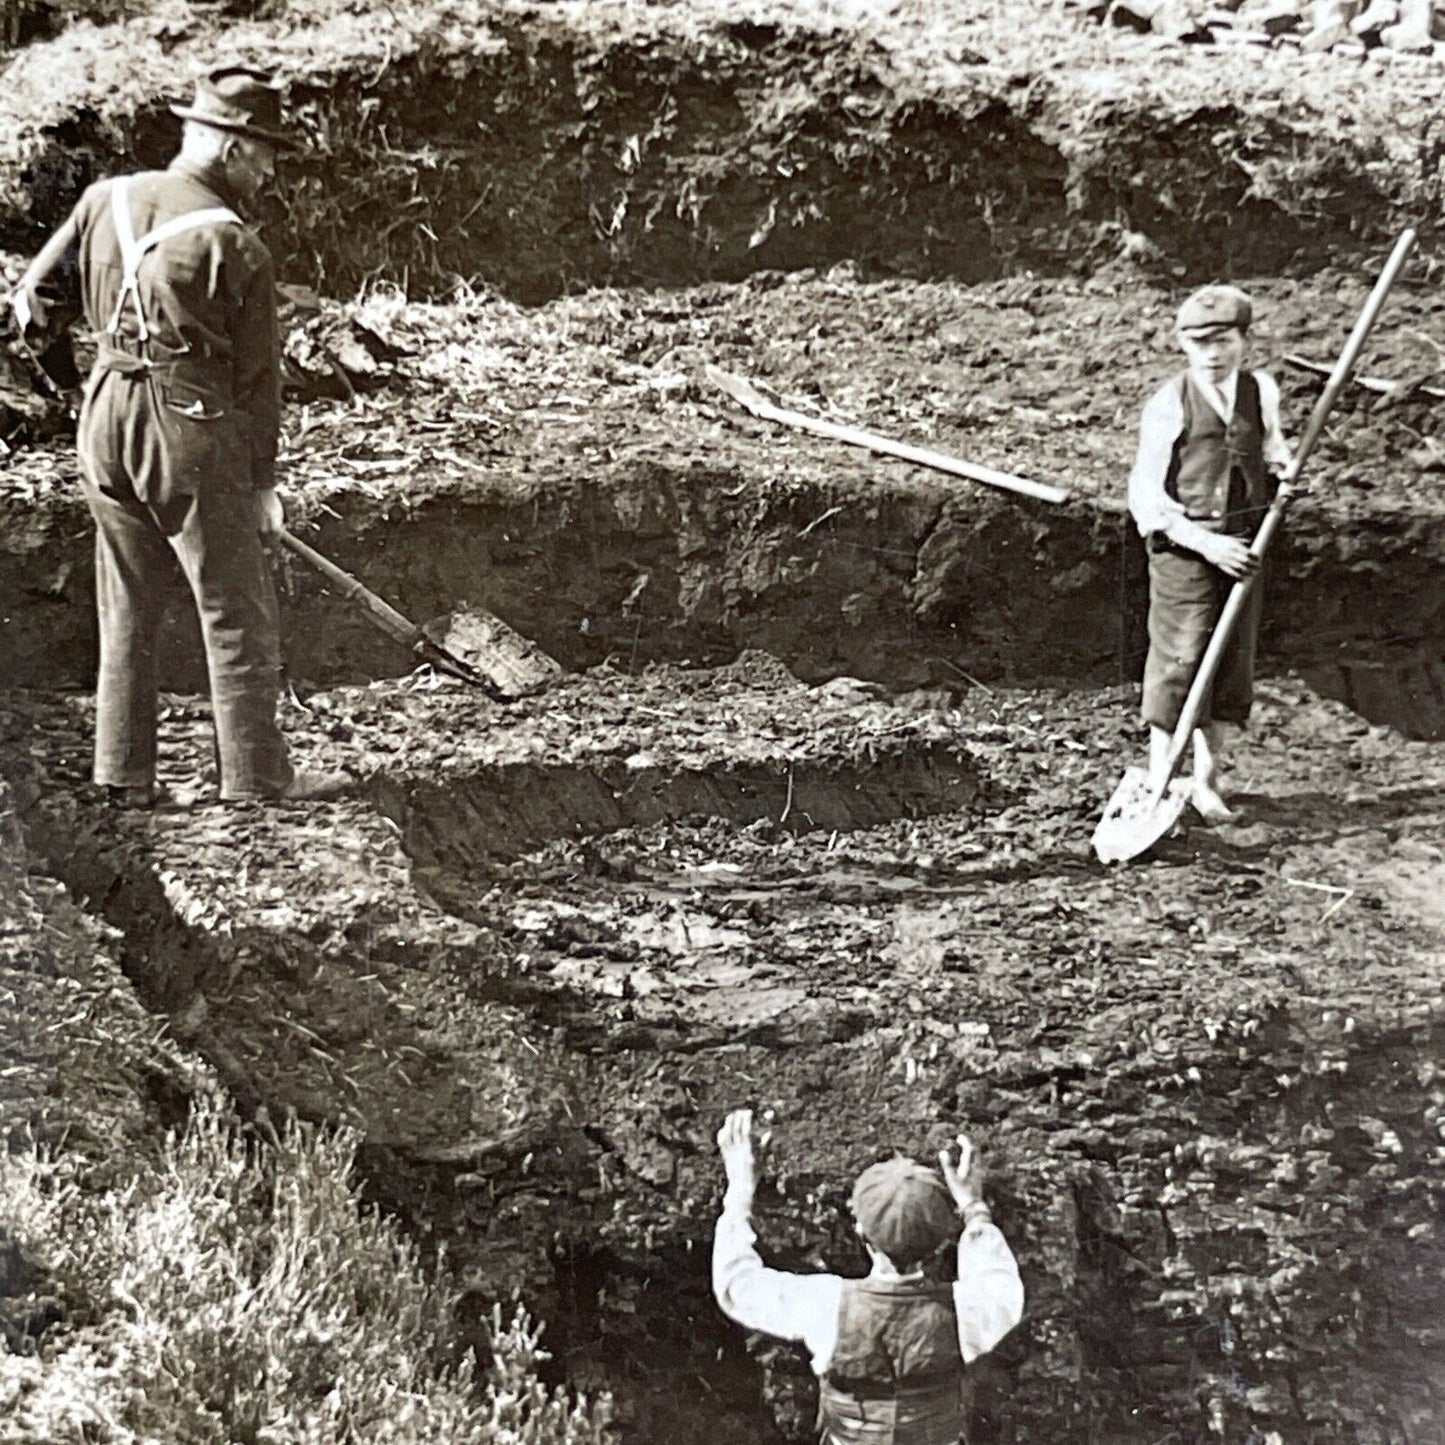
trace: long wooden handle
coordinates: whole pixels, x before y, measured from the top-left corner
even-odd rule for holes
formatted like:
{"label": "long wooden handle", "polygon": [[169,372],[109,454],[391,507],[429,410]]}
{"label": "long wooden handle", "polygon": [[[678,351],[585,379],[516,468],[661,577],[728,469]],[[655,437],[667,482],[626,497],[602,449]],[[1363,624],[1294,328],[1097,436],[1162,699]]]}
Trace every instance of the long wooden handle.
{"label": "long wooden handle", "polygon": [[380,629],[404,646],[412,649],[425,639],[422,630],[335,563],[287,530],[282,529],[277,538],[284,546],[326,576],[346,598],[362,607]]}
{"label": "long wooden handle", "polygon": [[708,376],[756,416],[964,478],[1055,504],[1068,500],[1070,493],[1066,490],[953,457],[947,454],[896,441],[867,431],[834,423],[776,406],[741,379],[714,367],[707,367]]}
{"label": "long wooden handle", "polygon": [[[1290,493],[1323,430],[1324,424],[1360,353],[1392,287],[1405,264],[1417,236],[1413,229],[1406,229],[1399,238],[1359,316],[1335,366],[1311,414],[1302,439],[1277,492],[1251,544],[1250,551],[1257,558],[1263,558],[1281,523]],[[1156,783],[1153,802],[1160,800],[1180,765],[1227,646],[1253,587],[1258,585],[1258,574],[1236,582],[1232,587],[1197,672],[1175,730],[1162,781]]]}
{"label": "long wooden handle", "polygon": [[[1368,376],[1356,376],[1351,378],[1354,385],[1387,397],[1407,391],[1411,397],[1418,395],[1433,400],[1445,400],[1445,389],[1411,380],[1389,380]],[[1317,376],[1327,376],[1331,374],[1331,368],[1302,355],[1294,353],[1285,353],[1282,359],[1285,364]]]}

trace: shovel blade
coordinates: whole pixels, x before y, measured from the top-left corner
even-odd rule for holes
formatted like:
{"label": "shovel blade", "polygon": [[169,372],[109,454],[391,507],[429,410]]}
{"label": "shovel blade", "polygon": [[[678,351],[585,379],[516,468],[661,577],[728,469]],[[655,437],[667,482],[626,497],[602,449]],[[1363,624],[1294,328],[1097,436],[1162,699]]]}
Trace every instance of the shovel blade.
{"label": "shovel blade", "polygon": [[529,639],[521,635],[495,615],[471,607],[424,623],[422,631],[431,642],[484,678],[500,699],[515,699],[540,693],[564,674],[560,664]]}
{"label": "shovel blade", "polygon": [[1104,863],[1127,862],[1139,857],[1165,838],[1177,824],[1189,799],[1191,787],[1187,779],[1173,779],[1162,798],[1155,802],[1147,773],[1143,768],[1128,769],[1111,798],[1094,832],[1092,842],[1097,857]]}

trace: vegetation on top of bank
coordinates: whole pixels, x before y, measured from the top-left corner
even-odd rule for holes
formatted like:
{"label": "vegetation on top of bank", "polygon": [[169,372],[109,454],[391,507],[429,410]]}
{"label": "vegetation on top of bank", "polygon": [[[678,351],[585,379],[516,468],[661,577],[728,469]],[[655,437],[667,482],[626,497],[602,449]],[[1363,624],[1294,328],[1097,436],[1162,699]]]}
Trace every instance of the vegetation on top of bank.
{"label": "vegetation on top of bank", "polygon": [[391,278],[413,294],[435,295],[463,276],[529,301],[597,282],[677,282],[857,259],[888,269],[982,279],[1018,268],[1068,270],[1128,248],[1211,271],[1239,254],[1274,270],[1436,213],[1445,190],[1445,149],[1432,71],[1401,67],[1369,76],[1334,57],[1261,58],[1251,65],[1101,32],[1061,5],[1005,0],[995,5],[759,0],[743,11],[720,0],[687,4],[408,0],[379,6],[331,0],[199,8],[169,0],[122,24],[77,27],[14,56],[0,103],[0,244],[22,252],[59,219],[86,182],[117,167],[163,163],[177,132],[165,103],[188,95],[196,70],[225,59],[258,63],[279,75],[314,146],[296,162],[267,230],[288,274],[344,296],[366,279]]}
{"label": "vegetation on top of bank", "polygon": [[38,1444],[84,1435],[89,1440],[339,1445],[354,1440],[383,1445],[596,1445],[607,1438],[608,1405],[549,1389],[538,1379],[540,1331],[520,1308],[508,1323],[493,1309],[491,1362],[484,1368],[458,1343],[457,1296],[439,1273],[428,1270],[394,1222],[359,1207],[352,1176],[359,1135],[307,1126],[238,1128],[222,1099],[201,1095],[185,1130],[169,1135],[158,1166],[100,1194],[81,1187],[76,1157],[23,1148],[0,1161],[0,1229],[61,1303],[64,1322],[51,1324],[29,1354],[0,1352],[0,1440]]}

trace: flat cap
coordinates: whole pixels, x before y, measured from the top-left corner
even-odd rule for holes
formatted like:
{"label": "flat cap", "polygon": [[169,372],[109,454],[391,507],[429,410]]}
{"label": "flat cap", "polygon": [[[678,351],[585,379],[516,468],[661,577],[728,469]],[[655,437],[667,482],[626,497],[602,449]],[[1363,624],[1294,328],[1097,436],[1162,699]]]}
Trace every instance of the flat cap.
{"label": "flat cap", "polygon": [[1175,328],[1180,334],[1192,337],[1204,336],[1219,330],[1234,328],[1247,332],[1252,320],[1252,303],[1245,292],[1231,285],[1210,285],[1197,290],[1180,307]]}
{"label": "flat cap", "polygon": [[957,1233],[959,1223],[953,1199],[938,1172],[910,1159],[900,1157],[870,1166],[856,1179],[851,1198],[852,1211],[865,1239],[888,1256],[895,1266],[905,1269],[926,1259]]}

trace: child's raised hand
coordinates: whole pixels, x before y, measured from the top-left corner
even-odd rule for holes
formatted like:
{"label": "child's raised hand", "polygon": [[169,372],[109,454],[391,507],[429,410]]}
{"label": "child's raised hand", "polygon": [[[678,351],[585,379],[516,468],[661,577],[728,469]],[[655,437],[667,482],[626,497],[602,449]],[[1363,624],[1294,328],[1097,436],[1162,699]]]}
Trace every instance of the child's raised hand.
{"label": "child's raised hand", "polygon": [[752,1133],[752,1111],[748,1109],[730,1111],[717,1135],[717,1141],[728,1182],[729,1189],[739,1191],[750,1201],[756,1185],[756,1169]]}
{"label": "child's raised hand", "polygon": [[939,1160],[944,1180],[958,1208],[962,1209],[980,1198],[982,1175],[977,1165],[976,1155],[972,1142],[965,1133],[961,1132],[956,1137],[959,1158],[955,1161],[949,1148],[940,1151]]}

